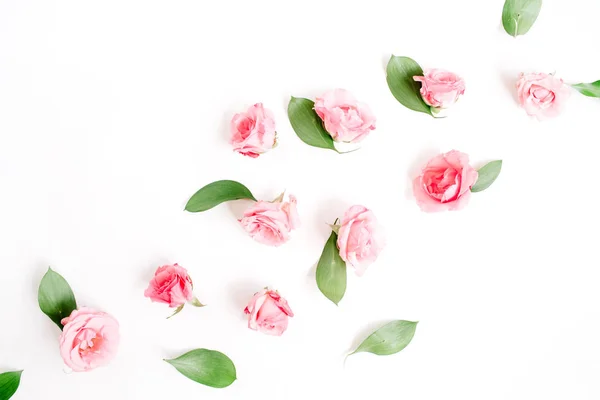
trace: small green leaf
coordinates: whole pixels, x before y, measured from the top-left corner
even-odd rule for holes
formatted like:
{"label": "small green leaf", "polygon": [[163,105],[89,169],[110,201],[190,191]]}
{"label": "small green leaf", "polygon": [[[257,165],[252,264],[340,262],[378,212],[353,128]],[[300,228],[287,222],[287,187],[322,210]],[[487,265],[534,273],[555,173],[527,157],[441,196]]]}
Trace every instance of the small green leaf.
{"label": "small green leaf", "polygon": [[205,307],[205,305],[200,302],[195,296],[190,303],[192,305],[196,307]]}
{"label": "small green leaf", "polygon": [[283,202],[284,197],[285,195],[285,191],[283,192],[277,197],[271,202],[273,203],[278,203]]}
{"label": "small green leaf", "polygon": [[220,352],[206,349],[195,349],[174,359],[168,360],[164,360],[173,366],[183,375],[194,381],[204,385],[216,388],[223,388],[232,384],[236,379],[236,370],[234,364],[227,356]]}
{"label": "small green leaf", "polygon": [[432,115],[431,109],[423,100],[420,93],[421,83],[414,80],[414,76],[423,76],[423,71],[417,62],[408,57],[401,57],[392,55],[386,69],[387,75],[387,82],[390,90],[394,97],[404,106],[412,110]]}
{"label": "small green leaf", "polygon": [[169,319],[173,317],[182,311],[185,305],[186,304],[181,304],[181,305],[177,307],[174,311],[167,319]]}
{"label": "small green leaf", "polygon": [[21,375],[23,371],[8,372],[0,374],[0,400],[7,400],[11,398],[17,390],[20,384]]}
{"label": "small green leaf", "polygon": [[209,184],[197,191],[189,200],[186,205],[185,210],[189,212],[202,212],[210,209],[224,202],[241,199],[248,199],[256,201],[256,199],[247,187],[238,182],[230,180],[221,180]]}
{"label": "small green leaf", "polygon": [[325,130],[321,119],[314,110],[314,102],[305,98],[298,98],[292,97],[288,106],[288,116],[291,124],[296,134],[302,141],[311,146],[337,151],[334,145],[334,142],[330,134]]}
{"label": "small green leaf", "polygon": [[538,17],[542,4],[542,0],[506,0],[503,8],[502,19],[503,27],[508,34],[514,37],[526,34],[530,29]]}
{"label": "small green leaf", "polygon": [[324,248],[321,256],[318,262],[316,272],[316,279],[319,290],[330,300],[337,305],[341,300],[345,294],[347,281],[347,271],[345,262],[340,258],[339,251],[337,247],[337,238],[338,236],[336,232],[332,232]]}
{"label": "small green leaf", "polygon": [[349,355],[361,352],[369,352],[378,355],[389,355],[397,353],[404,349],[410,343],[414,336],[416,328],[418,322],[414,322],[401,320],[396,320],[385,325],[374,332],[362,342],[356,350]]}
{"label": "small green leaf", "polygon": [[47,272],[41,280],[38,291],[38,301],[40,309],[54,322],[58,325],[62,331],[63,326],[61,322],[62,319],[70,316],[71,312],[77,308],[75,297],[67,281],[59,274],[49,268]]}
{"label": "small green leaf", "polygon": [[582,94],[586,96],[593,97],[600,97],[600,80],[590,83],[581,83],[572,85],[573,89],[574,88]]}
{"label": "small green leaf", "polygon": [[478,178],[475,184],[471,188],[471,192],[479,192],[484,190],[488,188],[497,178],[501,171],[502,164],[502,160],[497,160],[488,163],[478,170]]}

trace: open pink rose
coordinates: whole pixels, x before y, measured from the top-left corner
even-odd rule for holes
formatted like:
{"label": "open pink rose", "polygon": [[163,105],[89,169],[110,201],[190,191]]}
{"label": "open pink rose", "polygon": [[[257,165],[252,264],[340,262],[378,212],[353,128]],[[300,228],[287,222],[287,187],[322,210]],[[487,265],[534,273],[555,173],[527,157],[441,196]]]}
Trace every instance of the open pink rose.
{"label": "open pink rose", "polygon": [[154,302],[166,303],[172,308],[179,307],[187,302],[192,301],[194,297],[193,292],[193,285],[192,280],[186,269],[177,264],[160,266],[156,271],[154,277],[145,291],[144,296],[149,298]]}
{"label": "open pink rose", "polygon": [[113,359],[116,354],[119,343],[119,325],[115,318],[106,313],[97,311],[90,308],[83,307],[72,312],[70,316],[61,321],[64,327],[59,340],[61,356],[67,366],[76,372],[88,371],[107,364]]}
{"label": "open pink rose", "polygon": [[248,315],[248,327],[253,330],[256,330],[269,335],[281,336],[288,326],[288,317],[293,317],[294,315],[286,300],[281,297],[277,291],[266,289],[255,294],[243,312]]}
{"label": "open pink rose", "polygon": [[540,120],[556,116],[560,112],[564,105],[565,101],[570,95],[570,89],[562,80],[552,75],[543,73],[530,73],[521,75],[516,84],[518,100],[520,104],[525,110],[528,115],[533,116]]}
{"label": "open pink rose", "polygon": [[339,142],[357,143],[366,137],[375,127],[376,119],[368,106],[359,102],[347,91],[343,89],[336,89],[325,93],[321,96],[316,98],[314,106],[314,110],[323,121],[325,129],[332,137],[334,141]]}
{"label": "open pink rose", "polygon": [[243,218],[239,220],[243,228],[249,233],[252,238],[261,243],[273,246],[278,246],[288,241],[290,237],[291,230],[296,229],[300,224],[299,218],[296,205],[297,201],[293,195],[289,195],[289,202],[282,202],[282,196],[273,202],[263,201],[258,201],[248,208],[244,213]]}
{"label": "open pink rose", "polygon": [[385,242],[382,230],[373,212],[362,206],[356,205],[349,208],[339,222],[339,226],[337,244],[340,256],[342,260],[355,269],[355,273],[359,276],[363,275],[367,267],[375,261],[385,244]]}
{"label": "open pink rose", "polygon": [[264,108],[261,103],[257,103],[249,108],[245,113],[239,113],[234,116],[231,122],[231,142],[236,152],[254,158],[276,146],[276,138],[275,123],[273,115],[271,111]]}
{"label": "open pink rose", "polygon": [[467,204],[471,194],[470,189],[474,185],[478,178],[478,174],[476,170],[469,165],[469,160],[468,155],[455,150],[453,150],[447,153],[438,155],[429,161],[422,171],[421,175],[413,181],[413,191],[418,204],[424,212],[434,212],[448,210],[458,210],[462,208]]}
{"label": "open pink rose", "polygon": [[440,69],[428,69],[424,71],[424,76],[416,76],[412,78],[416,81],[421,82],[422,85],[420,91],[422,97],[425,103],[432,107],[442,109],[448,108],[454,104],[465,91],[465,84],[463,79],[454,73]]}

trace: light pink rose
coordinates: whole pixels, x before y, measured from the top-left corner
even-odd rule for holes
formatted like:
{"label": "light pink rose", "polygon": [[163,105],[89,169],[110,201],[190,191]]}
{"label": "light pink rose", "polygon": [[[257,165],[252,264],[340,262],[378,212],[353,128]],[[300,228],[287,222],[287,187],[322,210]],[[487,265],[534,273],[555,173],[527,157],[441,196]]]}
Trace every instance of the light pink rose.
{"label": "light pink rose", "polygon": [[314,110],[323,121],[325,129],[332,137],[334,141],[339,142],[357,143],[366,137],[375,127],[376,120],[369,107],[365,104],[359,102],[347,91],[343,89],[335,89],[324,94],[320,97],[315,98]]}
{"label": "light pink rose", "polygon": [[276,146],[276,134],[274,117],[271,111],[263,107],[262,103],[257,103],[249,108],[245,113],[239,113],[234,116],[231,122],[231,142],[236,152],[254,158]]}
{"label": "light pink rose", "polygon": [[64,326],[62,333],[59,339],[61,356],[67,366],[76,372],[88,371],[107,364],[113,359],[116,354],[119,343],[119,325],[115,318],[106,313],[97,311],[90,308],[83,307],[73,311],[69,317],[63,318],[61,322]]}
{"label": "light pink rose", "polygon": [[278,246],[288,241],[290,237],[291,230],[298,228],[300,223],[296,205],[297,201],[293,195],[289,195],[289,202],[283,202],[281,198],[273,202],[263,201],[258,201],[248,208],[244,213],[243,218],[239,220],[243,228],[249,233],[252,238],[261,243],[273,246]]}
{"label": "light pink rose", "polygon": [[432,107],[443,109],[448,108],[454,104],[465,91],[465,84],[463,79],[454,73],[440,69],[429,69],[424,71],[424,76],[416,76],[412,78],[416,81],[421,82],[422,85],[420,91],[422,97],[425,103]]}
{"label": "light pink rose", "polygon": [[525,110],[528,115],[534,116],[539,120],[552,117],[557,116],[563,107],[566,99],[570,96],[570,89],[562,80],[552,75],[543,73],[532,73],[528,74],[521,74],[516,84],[518,100],[520,104]]}
{"label": "light pink rose", "polygon": [[293,317],[294,315],[286,300],[281,297],[277,291],[266,289],[255,294],[243,312],[248,315],[248,327],[253,330],[259,331],[268,335],[281,336],[288,326],[288,317]]}
{"label": "light pink rose", "polygon": [[362,206],[356,205],[349,208],[339,222],[339,226],[337,244],[339,250],[339,254],[343,261],[354,268],[357,275],[362,276],[368,266],[374,262],[385,245],[385,242],[382,230],[373,212]]}
{"label": "light pink rose", "polygon": [[424,212],[434,212],[448,210],[458,210],[462,208],[467,204],[471,194],[470,190],[478,178],[478,174],[476,170],[469,165],[469,160],[468,155],[455,150],[453,150],[447,153],[438,155],[429,161],[422,171],[421,175],[413,181],[413,190],[418,204]]}
{"label": "light pink rose", "polygon": [[166,303],[172,308],[178,307],[190,301],[194,298],[193,293],[193,285],[192,280],[186,269],[177,264],[160,266],[156,271],[154,277],[145,291],[144,296],[149,298],[154,302]]}

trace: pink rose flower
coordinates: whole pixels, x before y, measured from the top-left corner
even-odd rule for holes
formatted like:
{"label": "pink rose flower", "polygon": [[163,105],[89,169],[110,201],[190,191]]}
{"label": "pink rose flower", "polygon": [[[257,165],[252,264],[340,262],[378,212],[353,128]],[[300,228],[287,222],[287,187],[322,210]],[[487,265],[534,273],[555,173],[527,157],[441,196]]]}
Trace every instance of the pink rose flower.
{"label": "pink rose flower", "polygon": [[552,117],[557,116],[563,107],[566,99],[570,96],[570,90],[568,86],[564,84],[562,79],[556,78],[555,76],[543,73],[531,73],[529,74],[521,74],[516,84],[518,100],[520,104],[525,110],[528,115],[534,116],[539,120]]}
{"label": "pink rose flower", "polygon": [[293,317],[294,315],[286,300],[281,297],[277,291],[266,289],[255,294],[243,312],[248,315],[248,327],[253,330],[259,331],[268,335],[281,336],[288,326],[288,317]]}
{"label": "pink rose flower", "polygon": [[300,223],[296,205],[297,201],[293,195],[289,195],[289,202],[282,202],[282,196],[273,202],[263,201],[258,201],[248,208],[244,213],[243,218],[239,220],[242,226],[250,235],[255,240],[261,243],[273,246],[278,246],[288,241],[290,237],[291,230],[298,228]]}
{"label": "pink rose flower", "polygon": [[236,152],[254,158],[276,146],[276,134],[274,117],[271,111],[263,107],[262,103],[257,103],[249,108],[245,113],[239,113],[234,116],[231,122],[231,142]]}
{"label": "pink rose flower", "polygon": [[325,129],[332,137],[334,141],[339,142],[357,143],[366,137],[375,127],[376,119],[368,106],[362,103],[356,101],[354,97],[347,91],[342,89],[335,89],[324,94],[320,97],[315,98],[314,110],[323,121]]}
{"label": "pink rose flower", "polygon": [[472,186],[478,179],[478,172],[469,165],[469,160],[468,155],[455,150],[453,150],[447,153],[439,155],[430,160],[422,171],[421,175],[413,181],[413,190],[418,204],[424,212],[434,212],[448,210],[458,210],[462,208],[467,204],[471,194],[470,190]]}
{"label": "pink rose flower", "polygon": [[429,69],[424,71],[424,76],[416,76],[412,78],[422,84],[420,91],[422,97],[425,103],[430,106],[439,109],[443,109],[451,107],[465,91],[465,84],[463,79],[454,73],[440,69]]}
{"label": "pink rose flower", "polygon": [[67,366],[76,372],[88,371],[107,364],[113,359],[116,354],[119,343],[119,325],[115,318],[106,313],[97,311],[90,308],[83,307],[73,311],[69,317],[63,318],[61,322],[64,326],[62,333],[59,340],[61,356]]}
{"label": "pink rose flower", "polygon": [[177,264],[160,266],[156,271],[154,277],[145,291],[144,296],[149,298],[154,302],[166,303],[172,308],[179,307],[187,302],[192,301],[194,297],[193,292],[193,285],[192,280],[186,269]]}
{"label": "pink rose flower", "polygon": [[339,254],[343,261],[354,268],[357,275],[362,276],[368,266],[374,262],[385,245],[385,241],[383,235],[382,230],[373,212],[362,206],[356,205],[349,208],[339,222],[337,245],[339,249]]}

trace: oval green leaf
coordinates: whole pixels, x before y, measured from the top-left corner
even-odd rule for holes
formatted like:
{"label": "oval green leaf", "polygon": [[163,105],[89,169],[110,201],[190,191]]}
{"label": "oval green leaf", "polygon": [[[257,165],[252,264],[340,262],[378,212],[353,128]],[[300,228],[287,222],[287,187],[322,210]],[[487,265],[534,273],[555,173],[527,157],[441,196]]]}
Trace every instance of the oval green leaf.
{"label": "oval green leaf", "polygon": [[590,83],[581,83],[572,85],[573,89],[574,88],[582,94],[589,97],[596,97],[596,98],[600,97],[600,80]]}
{"label": "oval green leaf", "polygon": [[302,141],[311,146],[337,151],[334,145],[334,142],[330,134],[324,129],[322,120],[314,110],[314,102],[305,98],[298,98],[292,97],[288,106],[288,116],[293,129],[297,135]]}
{"label": "oval green leaf", "polygon": [[38,301],[40,309],[62,330],[63,326],[61,322],[62,319],[70,316],[71,312],[77,308],[75,297],[67,281],[59,274],[49,268],[47,272],[42,279],[38,291]]}
{"label": "oval green leaf", "polygon": [[17,390],[20,384],[21,375],[23,371],[16,371],[12,372],[8,372],[0,374],[0,400],[7,400],[11,398]]}
{"label": "oval green leaf", "polygon": [[488,188],[497,178],[501,171],[502,164],[502,160],[497,160],[488,163],[478,170],[478,178],[475,184],[471,187],[471,192],[479,192],[484,190]]}
{"label": "oval green leaf", "polygon": [[408,57],[392,56],[386,68],[387,76],[387,82],[390,90],[394,97],[404,106],[412,110],[432,115],[431,109],[423,100],[420,93],[421,83],[414,80],[414,76],[423,76],[423,71],[417,62]]}
{"label": "oval green leaf", "polygon": [[332,232],[324,248],[321,256],[318,262],[316,272],[316,279],[319,290],[330,300],[337,306],[345,294],[347,282],[347,270],[345,262],[340,258],[337,246],[337,236],[336,232]]}
{"label": "oval green leaf", "polygon": [[367,352],[379,355],[389,355],[397,353],[404,349],[413,339],[418,322],[414,322],[401,320],[397,320],[389,323],[374,332],[362,342],[356,350],[349,355],[361,352]]}
{"label": "oval green leaf", "polygon": [[221,180],[209,184],[197,191],[188,201],[184,209],[189,212],[202,212],[210,209],[224,202],[241,199],[248,199],[256,201],[256,199],[247,187],[238,182],[230,180]]}
{"label": "oval green leaf", "polygon": [[542,0],[506,0],[503,8],[502,19],[503,27],[508,34],[514,37],[526,34],[530,29],[538,17],[542,4]]}
{"label": "oval green leaf", "polygon": [[236,379],[236,370],[232,360],[222,353],[217,351],[205,349],[196,349],[182,355],[177,358],[165,361],[177,369],[181,374],[194,381],[204,385],[216,388],[223,388],[232,384]]}

